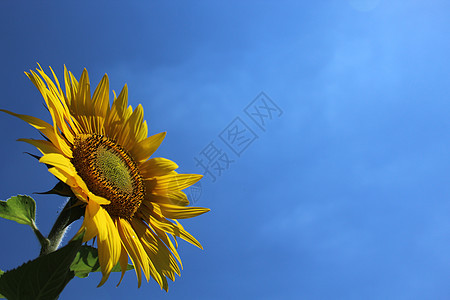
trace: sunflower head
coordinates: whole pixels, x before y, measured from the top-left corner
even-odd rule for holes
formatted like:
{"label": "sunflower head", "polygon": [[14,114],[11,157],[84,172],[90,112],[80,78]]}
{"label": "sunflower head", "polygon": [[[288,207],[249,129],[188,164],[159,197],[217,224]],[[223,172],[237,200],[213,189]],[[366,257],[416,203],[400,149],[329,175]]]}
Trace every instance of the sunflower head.
{"label": "sunflower head", "polygon": [[110,215],[116,217],[120,217],[130,220],[140,206],[145,194],[144,184],[137,165],[132,158],[120,145],[104,136],[94,134],[92,135],[84,134],[76,137],[72,148],[73,154],[71,161],[78,173],[84,180],[88,188],[94,193],[107,199],[110,199],[111,203],[104,206]]}
{"label": "sunflower head", "polygon": [[148,281],[151,276],[167,291],[167,278],[175,280],[174,274],[180,275],[181,260],[177,251],[177,236],[201,248],[200,243],[181,226],[177,219],[189,218],[208,212],[207,208],[188,206],[189,202],[183,190],[200,180],[202,176],[195,174],[179,174],[175,171],[178,167],[173,161],[159,157],[151,157],[165,137],[165,132],[149,136],[147,124],[143,119],[143,110],[141,104],[134,109],[128,105],[128,92],[126,84],[118,97],[115,93],[111,106],[109,98],[109,84],[108,75],[104,76],[91,97],[88,73],[84,70],[79,81],[64,67],[65,93],[51,67],[52,79],[39,67],[36,72],[30,70],[27,75],[41,93],[52,118],[52,124],[34,117],[1,110],[25,121],[40,131],[46,140],[19,139],[34,146],[43,154],[39,162],[47,164],[51,173],[64,184],[68,186],[73,194],[85,209],[84,219],[80,231],[86,231],[83,241],[88,241],[96,237],[100,264],[103,277],[99,286],[107,280],[112,269],[119,262],[123,276],[130,258],[134,266],[140,287],[142,272]]}

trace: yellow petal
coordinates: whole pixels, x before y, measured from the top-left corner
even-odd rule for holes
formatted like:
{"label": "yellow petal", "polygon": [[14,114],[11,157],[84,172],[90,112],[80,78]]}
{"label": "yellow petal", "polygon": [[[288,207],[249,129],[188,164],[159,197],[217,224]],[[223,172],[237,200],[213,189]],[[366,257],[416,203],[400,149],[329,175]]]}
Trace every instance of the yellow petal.
{"label": "yellow petal", "polygon": [[[180,268],[173,257],[174,256],[180,264],[181,268],[183,267],[182,264],[181,259],[176,249],[171,240],[165,232],[157,228],[152,228],[152,229],[157,235],[161,241],[163,241],[166,246],[170,250],[172,254],[170,256],[169,261],[170,269],[180,276],[181,274]],[[171,279],[173,280],[173,276]]]}
{"label": "yellow petal", "polygon": [[[118,231],[113,221],[105,209],[95,202],[88,202],[86,209],[84,225],[87,230],[91,229],[93,233],[98,232],[97,237],[98,252],[100,265],[103,276],[101,281],[98,286],[103,285],[110,275],[112,269],[117,263],[120,257],[122,248],[121,241]],[[92,236],[91,232],[88,237]]]}
{"label": "yellow petal", "polygon": [[81,76],[75,96],[71,103],[74,110],[74,114],[73,115],[78,121],[81,125],[84,133],[99,133],[94,120],[94,110],[90,92],[90,86],[89,77],[86,69],[84,69]]}
{"label": "yellow petal", "polygon": [[134,145],[135,146],[131,149],[131,153],[136,162],[141,162],[147,160],[157,149],[165,138],[166,132],[162,132],[149,137],[145,139]]}
{"label": "yellow petal", "polygon": [[77,174],[76,171],[71,162],[68,158],[61,154],[55,153],[48,153],[41,157],[39,161],[43,163],[57,167],[64,170],[72,176],[74,176]]}
{"label": "yellow petal", "polygon": [[83,112],[85,114],[90,116],[93,115],[93,104],[91,99],[90,86],[89,76],[87,71],[88,70],[84,69],[80,78],[80,80],[78,85],[79,87],[77,95],[77,104],[81,104],[81,109],[80,113]]}
{"label": "yellow petal", "polygon": [[120,120],[125,120],[126,118],[127,113],[126,113],[128,105],[128,88],[126,84],[125,84],[121,91],[119,95],[115,100],[113,104],[112,109],[114,108],[114,113],[117,114],[113,116],[117,117]]}
{"label": "yellow petal", "polygon": [[126,250],[122,244],[121,256],[120,254],[119,262],[121,269],[121,277],[116,287],[118,287],[120,284],[124,276],[128,266],[128,255]]}
{"label": "yellow petal", "polygon": [[94,128],[96,128],[95,132],[104,135],[105,131],[104,127],[107,114],[109,107],[109,83],[107,75],[105,74],[100,82],[97,87],[92,98],[94,115],[92,117],[92,123],[94,123]]}
{"label": "yellow petal", "polygon": [[[55,85],[56,83],[57,89],[59,94],[64,95],[64,94],[62,90],[58,79],[56,75],[51,67],[49,67],[52,73],[54,79]],[[41,66],[38,63],[39,67]],[[42,71],[42,68],[41,69]]]}
{"label": "yellow petal", "polygon": [[180,223],[178,223],[175,218],[175,220],[176,224],[164,219],[158,219],[153,216],[149,216],[149,223],[152,227],[157,228],[170,234],[179,237],[192,244],[200,248],[201,249],[203,249],[200,243],[190,234],[182,227]]}
{"label": "yellow petal", "polygon": [[50,77],[46,75],[42,68],[36,69],[47,85],[45,85],[41,78],[34,72],[30,70],[31,74],[25,73],[40,91],[46,103],[55,125],[60,128],[64,135],[69,141],[71,143],[73,143],[73,138],[75,134],[79,133],[79,128],[78,124],[75,124],[65,100],[65,96],[61,89],[57,78],[52,69],[50,68],[54,78],[56,85]]}
{"label": "yellow petal", "polygon": [[50,142],[45,140],[25,139],[18,139],[18,141],[20,141],[28,143],[34,146],[43,154],[55,153],[62,154],[62,152]]}
{"label": "yellow petal", "polygon": [[165,195],[172,191],[179,191],[184,189],[194,184],[204,176],[197,174],[172,174],[168,175],[165,175],[154,178],[156,179],[156,184],[152,192],[161,195]]}
{"label": "yellow petal", "polygon": [[72,74],[68,72],[66,65],[64,65],[64,75],[65,87],[67,104],[72,111],[76,112],[73,102],[75,97],[77,88],[75,84],[73,84],[72,75]]}
{"label": "yellow petal", "polygon": [[141,284],[141,267],[145,275],[148,282],[150,274],[149,265],[149,259],[137,235],[133,229],[128,221],[121,218],[117,218],[116,222],[123,244],[127,251],[134,265],[138,281],[138,288]]}
{"label": "yellow petal", "polygon": [[60,169],[55,167],[52,167],[47,170],[51,173],[57,178],[68,185],[73,189],[78,187],[78,185],[75,179],[70,175],[66,172],[65,172]]}
{"label": "yellow petal", "polygon": [[[143,121],[143,115],[144,115],[142,106],[140,103],[133,111],[130,117],[127,121],[125,125],[125,127],[129,128],[130,133],[127,137],[125,137],[129,139],[129,141],[123,143],[124,147],[129,148],[130,148],[135,144],[137,143],[137,135],[139,134]],[[119,141],[125,139],[121,138],[123,139],[119,139]]]}
{"label": "yellow petal", "polygon": [[100,82],[97,87],[92,98],[92,101],[94,105],[95,115],[100,116],[104,119],[106,118],[109,108],[109,83],[108,76],[105,74]]}
{"label": "yellow petal", "polygon": [[166,218],[175,219],[182,219],[195,217],[202,214],[207,212],[211,210],[210,209],[201,207],[186,207],[170,204],[161,203],[159,204],[155,204],[160,206],[160,208],[162,213]]}
{"label": "yellow petal", "polygon": [[133,218],[133,227],[138,235],[141,243],[149,258],[151,263],[151,274],[154,279],[160,284],[161,289],[168,290],[168,284],[165,275],[173,272],[171,268],[170,259],[172,255],[167,249],[164,245],[144,223]]}
{"label": "yellow petal", "polygon": [[85,214],[82,225],[80,229],[81,230],[86,230],[83,238],[83,242],[85,242],[89,241],[98,235],[98,227],[94,220],[92,216],[96,214],[100,207],[101,206],[96,206],[95,204],[91,204],[90,206],[86,205],[85,212]]}
{"label": "yellow petal", "polygon": [[[132,149],[138,141],[136,136],[140,135],[143,118],[143,110],[141,105],[139,104],[137,108],[133,111],[131,107],[132,106],[128,107],[127,112],[121,123],[123,124],[117,127],[115,131],[116,140],[120,145],[126,149]],[[128,118],[128,111],[130,111],[130,114]]]}
{"label": "yellow petal", "polygon": [[148,129],[147,122],[144,120],[141,125],[139,132],[136,133],[136,141],[139,142],[147,138],[148,134]]}
{"label": "yellow petal", "polygon": [[[145,189],[149,191],[145,196],[145,200],[147,201],[159,203],[165,203],[178,205],[182,206],[186,206],[189,205],[189,201],[185,193],[181,191],[177,191],[163,192],[162,195],[156,194],[151,194],[151,189]],[[144,183],[148,182],[148,180],[145,180]],[[147,184],[146,183],[146,188],[147,188]]]}
{"label": "yellow petal", "polygon": [[143,108],[141,104],[139,104],[133,112],[133,113],[130,117],[129,121],[129,125],[133,133],[133,145],[141,141],[147,137],[144,133],[145,129],[143,127],[144,122],[143,119],[144,115]]}
{"label": "yellow petal", "polygon": [[46,122],[38,118],[26,115],[17,114],[3,109],[0,110],[13,116],[17,117],[21,119],[40,131],[41,133],[51,141],[53,145],[58,146],[67,157],[71,157],[71,151],[69,146],[57,135],[53,126]]}
{"label": "yellow petal", "polygon": [[102,205],[106,205],[111,203],[111,201],[103,197],[95,195],[94,193],[90,192],[88,192],[88,199],[94,201],[98,204]]}
{"label": "yellow petal", "polygon": [[145,178],[150,178],[156,176],[166,175],[172,171],[178,168],[178,165],[174,162],[165,158],[157,157],[158,158],[154,158],[144,161],[139,167],[141,175]]}
{"label": "yellow petal", "polygon": [[179,267],[175,259],[172,254],[165,245],[155,233],[151,230],[147,229],[144,236],[142,237],[141,241],[151,260],[153,261],[158,272],[161,276],[163,280],[163,284],[161,287],[167,291],[168,287],[166,277],[174,281],[175,277],[174,276],[175,271],[180,276]]}
{"label": "yellow petal", "polygon": [[110,110],[107,114],[105,125],[105,129],[106,135],[110,137],[116,141],[119,133],[119,128],[124,125],[125,119],[125,111],[127,110],[128,100],[128,89],[126,83],[121,92],[117,98],[114,98],[114,100]]}
{"label": "yellow petal", "polygon": [[198,247],[203,250],[203,248],[201,244],[189,233],[183,227],[175,218],[174,221],[177,225],[177,227],[179,231],[179,235],[175,234],[175,235],[180,237],[186,241]]}
{"label": "yellow petal", "polygon": [[73,166],[69,159],[60,154],[54,153],[49,153],[41,157],[39,161],[55,167],[48,170],[59,179],[69,185],[77,197],[82,201],[87,202],[90,200],[94,201],[98,204],[106,205],[110,203],[110,201],[100,196],[94,194],[90,192],[88,188]]}
{"label": "yellow petal", "polygon": [[53,132],[53,126],[46,122],[38,118],[31,116],[26,115],[18,114],[2,109],[0,109],[0,111],[7,113],[11,115],[19,118],[28,123],[32,126],[39,130],[42,134],[48,138],[53,142],[53,139],[55,139]]}
{"label": "yellow petal", "polygon": [[[137,219],[138,218],[134,218],[132,221],[132,226],[134,230],[139,238],[139,240],[142,245],[144,250],[149,258],[150,258],[148,251],[145,248],[146,239],[145,241],[146,230],[150,230],[142,221]],[[149,266],[150,274],[158,284],[162,287],[164,286],[164,277],[163,272],[158,271],[158,270],[154,263],[154,260],[150,259],[149,260]],[[166,283],[167,285],[167,280]]]}

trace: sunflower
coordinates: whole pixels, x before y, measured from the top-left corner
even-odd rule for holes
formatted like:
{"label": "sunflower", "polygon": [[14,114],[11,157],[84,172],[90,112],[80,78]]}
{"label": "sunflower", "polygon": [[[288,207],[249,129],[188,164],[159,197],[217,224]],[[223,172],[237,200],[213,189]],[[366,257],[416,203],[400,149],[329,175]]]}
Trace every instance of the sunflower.
{"label": "sunflower", "polygon": [[79,81],[64,67],[65,94],[52,68],[53,81],[40,66],[35,72],[25,73],[41,93],[53,121],[52,125],[38,118],[2,110],[25,121],[40,131],[46,140],[26,139],[18,139],[36,147],[42,154],[39,161],[49,166],[48,171],[68,187],[84,210],[84,218],[80,230],[85,232],[83,243],[95,238],[97,245],[102,277],[99,286],[103,285],[108,278],[114,266],[119,262],[122,272],[121,281],[127,268],[128,258],[132,261],[140,287],[143,272],[147,281],[152,277],[166,292],[168,288],[167,277],[174,282],[176,272],[180,277],[181,260],[177,250],[177,236],[202,249],[201,245],[176,219],[192,218],[210,210],[206,208],[186,206],[190,203],[182,190],[199,181],[202,176],[195,174],[178,174],[175,170],[179,166],[168,159],[158,157],[150,158],[164,139],[166,132],[148,136],[147,122],[143,120],[143,108],[139,104],[134,110],[128,104],[128,92],[126,84],[118,97],[113,90],[114,98],[110,107],[108,77],[106,73],[91,96],[89,77],[85,68]]}

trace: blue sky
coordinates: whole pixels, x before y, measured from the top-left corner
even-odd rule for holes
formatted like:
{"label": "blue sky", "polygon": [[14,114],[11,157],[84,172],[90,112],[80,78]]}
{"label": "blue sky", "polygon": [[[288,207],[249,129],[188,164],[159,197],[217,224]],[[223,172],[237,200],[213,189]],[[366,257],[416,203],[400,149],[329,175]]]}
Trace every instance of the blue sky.
{"label": "blue sky", "polygon": [[[445,1],[349,0],[345,1],[226,1],[164,1],[119,2],[113,1],[44,2],[2,1],[0,5],[2,108],[49,120],[38,92],[22,71],[35,68],[38,61],[44,68],[51,66],[61,77],[64,63],[78,78],[84,67],[88,68],[92,85],[96,85],[105,72],[109,75],[111,88],[118,91],[128,83],[130,105],[142,104],[151,133],[168,132],[166,139],[156,154],[178,162],[181,172],[202,173],[194,159],[212,141],[235,161],[213,182],[208,176],[202,180],[202,194],[195,204],[211,208],[211,213],[181,223],[203,243],[204,252],[184,242],[179,246],[185,269],[166,294],[154,281],[137,288],[135,275],[129,271],[119,289],[115,287],[119,276],[112,276],[103,288],[95,288],[101,277],[95,274],[86,279],[73,279],[62,294],[62,299],[231,299],[448,299],[450,292],[450,225],[449,150],[450,36],[449,3]],[[3,114],[0,119],[2,145],[0,152],[2,158],[0,199],[51,189],[56,182],[44,167],[23,152],[37,152],[30,146],[14,140],[23,137],[39,137],[38,133],[25,123]],[[35,257],[40,249],[28,227],[0,219],[1,256],[0,269],[7,270]],[[259,137],[238,157],[223,144],[219,135],[238,116]],[[283,115],[268,121],[264,132],[243,111],[262,91],[283,110]],[[37,222],[43,232],[48,232],[63,202],[56,196],[34,195],[38,205]]]}

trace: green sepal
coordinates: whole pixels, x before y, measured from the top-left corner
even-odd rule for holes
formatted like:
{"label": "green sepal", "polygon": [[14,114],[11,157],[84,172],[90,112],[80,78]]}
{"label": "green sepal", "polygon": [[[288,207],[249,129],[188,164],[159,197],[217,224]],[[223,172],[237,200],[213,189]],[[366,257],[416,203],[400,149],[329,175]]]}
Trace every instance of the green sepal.
{"label": "green sepal", "polygon": [[39,300],[46,300],[57,299],[64,288],[67,284],[74,276],[74,272],[70,270],[70,266],[81,246],[84,232],[76,237],[64,247],[47,255],[43,255],[33,260],[26,263],[15,269],[5,272],[0,278],[0,293],[10,300],[26,300],[30,299]]}
{"label": "green sepal", "polygon": [[28,152],[24,152],[24,153],[29,155],[38,160],[42,157],[40,156],[39,156],[32,154]]}
{"label": "green sepal", "polygon": [[11,220],[15,221],[21,224],[25,224],[34,227],[35,221],[35,214],[36,206],[35,201],[31,197],[24,195],[19,195],[12,197],[6,201],[0,201],[0,217]]}
{"label": "green sepal", "polygon": [[44,192],[38,192],[35,194],[55,194],[60,196],[69,197],[73,197],[74,195],[71,189],[68,185],[61,181],[59,181],[51,190]]}
{"label": "green sepal", "polygon": [[[70,267],[70,270],[74,272],[76,277],[84,278],[88,276],[92,272],[100,272],[101,270],[98,257],[98,250],[93,247],[84,245],[80,249]],[[113,267],[112,272],[121,272],[120,263]],[[127,270],[133,269],[133,265],[129,264],[128,263]]]}

